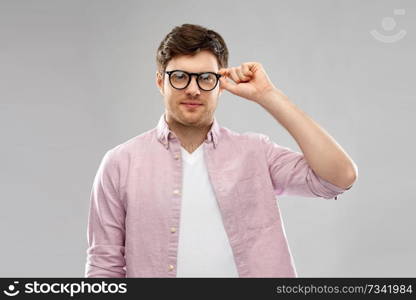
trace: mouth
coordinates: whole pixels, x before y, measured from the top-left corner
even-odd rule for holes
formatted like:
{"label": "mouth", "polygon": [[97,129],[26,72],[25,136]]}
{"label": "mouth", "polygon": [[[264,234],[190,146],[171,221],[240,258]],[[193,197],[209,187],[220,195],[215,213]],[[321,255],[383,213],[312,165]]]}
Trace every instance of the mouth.
{"label": "mouth", "polygon": [[182,102],[179,104],[183,105],[188,108],[194,108],[199,107],[204,105],[202,103],[194,102]]}

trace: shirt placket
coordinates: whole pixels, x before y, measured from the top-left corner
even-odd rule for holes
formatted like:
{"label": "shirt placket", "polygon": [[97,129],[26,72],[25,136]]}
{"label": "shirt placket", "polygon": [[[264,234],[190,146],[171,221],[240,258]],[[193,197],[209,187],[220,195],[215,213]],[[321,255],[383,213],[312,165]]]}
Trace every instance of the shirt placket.
{"label": "shirt placket", "polygon": [[182,192],[182,162],[180,150],[180,146],[176,138],[173,138],[165,142],[169,143],[168,149],[169,153],[173,158],[174,169],[172,187],[170,194],[171,207],[170,216],[168,224],[168,228],[165,229],[169,231],[168,260],[165,269],[168,277],[176,277],[177,271],[177,257],[179,234],[180,214],[181,210]]}

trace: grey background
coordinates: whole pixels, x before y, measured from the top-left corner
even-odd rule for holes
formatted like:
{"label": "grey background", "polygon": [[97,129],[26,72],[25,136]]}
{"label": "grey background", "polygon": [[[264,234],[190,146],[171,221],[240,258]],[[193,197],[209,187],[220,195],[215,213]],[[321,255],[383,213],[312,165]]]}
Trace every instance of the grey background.
{"label": "grey background", "polygon": [[[415,198],[414,188],[415,170],[414,115],[415,101],[416,5],[414,1],[212,1],[192,1],[0,1],[0,128],[1,136],[0,159],[0,234],[1,238],[0,277],[83,277],[86,255],[86,231],[90,189],[100,161],[107,150],[155,126],[163,110],[163,101],[154,83],[156,49],[162,39],[174,26],[186,23],[196,23],[216,30],[225,38],[230,51],[230,66],[236,66],[247,61],[260,61],[275,84],[336,139],[358,165],[359,177],[353,188],[336,201],[319,198],[281,197],[278,202],[299,277],[416,277]],[[253,131],[268,134],[276,143],[301,151],[294,139],[259,105],[224,91],[215,114],[220,124],[238,132]],[[404,28],[408,34],[397,43],[383,43],[370,36],[372,28],[389,36]],[[398,25],[390,32],[384,31],[380,23],[384,17],[394,17]],[[393,9],[405,8],[405,15],[395,17]]]}

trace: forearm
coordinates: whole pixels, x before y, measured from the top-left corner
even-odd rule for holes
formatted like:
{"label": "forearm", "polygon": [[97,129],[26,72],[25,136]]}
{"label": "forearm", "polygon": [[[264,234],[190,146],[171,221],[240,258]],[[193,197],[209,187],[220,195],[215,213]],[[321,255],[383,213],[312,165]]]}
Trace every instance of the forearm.
{"label": "forearm", "polygon": [[348,155],[334,139],[310,117],[293,103],[280,90],[276,89],[269,93],[258,103],[268,111],[293,137],[301,149],[309,165],[317,175],[333,184],[343,188],[346,188],[352,185],[357,175],[357,168],[355,164]]}

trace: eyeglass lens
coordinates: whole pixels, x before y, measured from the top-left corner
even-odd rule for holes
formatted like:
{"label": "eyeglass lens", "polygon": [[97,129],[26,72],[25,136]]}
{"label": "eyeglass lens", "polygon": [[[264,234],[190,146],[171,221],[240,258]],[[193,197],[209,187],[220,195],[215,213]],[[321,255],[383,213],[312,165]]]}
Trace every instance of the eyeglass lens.
{"label": "eyeglass lens", "polygon": [[[197,80],[198,80],[199,87],[204,90],[210,90],[212,89],[216,86],[217,82],[217,78],[215,74],[209,73],[203,73],[198,76]],[[188,83],[189,79],[189,75],[187,73],[180,71],[176,71],[172,73],[171,72],[170,80],[171,84],[176,88],[181,89],[186,87]]]}

